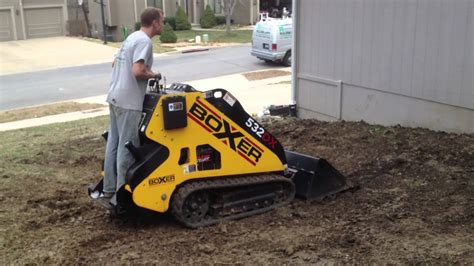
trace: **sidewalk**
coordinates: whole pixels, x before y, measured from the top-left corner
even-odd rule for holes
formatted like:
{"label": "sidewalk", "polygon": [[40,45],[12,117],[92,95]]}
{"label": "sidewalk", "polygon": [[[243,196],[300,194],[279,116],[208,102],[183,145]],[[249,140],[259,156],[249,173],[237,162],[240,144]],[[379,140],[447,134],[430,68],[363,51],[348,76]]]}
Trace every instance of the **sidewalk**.
{"label": "sidewalk", "polygon": [[[265,107],[270,105],[289,104],[291,95],[291,75],[263,79],[261,80],[250,81],[241,74],[236,74],[207,79],[193,81],[183,82],[191,85],[199,91],[204,91],[217,88],[222,88],[227,90],[233,94],[239,101],[247,112],[252,115],[261,115]],[[48,116],[5,123],[0,123],[0,132],[18,129],[38,126],[56,123],[73,121],[83,119],[106,115],[108,115],[108,107]],[[73,102],[82,103],[94,103],[105,104],[106,95],[97,96],[73,100]],[[272,69],[279,70],[291,71],[291,68]]]}

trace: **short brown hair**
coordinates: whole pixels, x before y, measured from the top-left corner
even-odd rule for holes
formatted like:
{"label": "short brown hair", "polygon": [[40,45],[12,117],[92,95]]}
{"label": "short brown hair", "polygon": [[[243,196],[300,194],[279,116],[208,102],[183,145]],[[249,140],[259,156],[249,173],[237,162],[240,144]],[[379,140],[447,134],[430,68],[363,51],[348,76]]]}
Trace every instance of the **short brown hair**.
{"label": "short brown hair", "polygon": [[149,8],[147,8],[142,12],[141,17],[141,26],[147,27],[151,26],[154,20],[159,20],[162,16],[162,10],[157,8],[151,7]]}

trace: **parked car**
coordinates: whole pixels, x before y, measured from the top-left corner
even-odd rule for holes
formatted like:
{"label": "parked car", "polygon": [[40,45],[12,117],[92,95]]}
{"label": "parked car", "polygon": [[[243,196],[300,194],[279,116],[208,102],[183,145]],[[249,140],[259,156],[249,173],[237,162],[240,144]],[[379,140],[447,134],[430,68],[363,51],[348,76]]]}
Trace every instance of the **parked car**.
{"label": "parked car", "polygon": [[267,18],[258,22],[253,30],[251,55],[255,56],[258,58],[267,62],[279,62],[286,66],[291,66],[291,55],[293,31],[292,28],[292,18],[280,19]]}

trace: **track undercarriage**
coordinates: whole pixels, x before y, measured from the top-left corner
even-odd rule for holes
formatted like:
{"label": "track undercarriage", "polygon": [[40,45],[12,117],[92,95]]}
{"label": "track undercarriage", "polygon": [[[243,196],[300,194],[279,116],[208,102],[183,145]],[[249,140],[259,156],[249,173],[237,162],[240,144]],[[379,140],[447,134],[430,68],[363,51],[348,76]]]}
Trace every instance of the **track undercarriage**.
{"label": "track undercarriage", "polygon": [[289,178],[282,176],[269,174],[271,175],[257,175],[237,177],[232,177],[191,181],[183,185],[177,190],[172,199],[171,208],[171,212],[176,219],[183,224],[189,227],[194,228],[211,225],[219,222],[223,220],[229,220],[238,219],[268,211],[287,204],[292,201],[295,195],[295,187]]}

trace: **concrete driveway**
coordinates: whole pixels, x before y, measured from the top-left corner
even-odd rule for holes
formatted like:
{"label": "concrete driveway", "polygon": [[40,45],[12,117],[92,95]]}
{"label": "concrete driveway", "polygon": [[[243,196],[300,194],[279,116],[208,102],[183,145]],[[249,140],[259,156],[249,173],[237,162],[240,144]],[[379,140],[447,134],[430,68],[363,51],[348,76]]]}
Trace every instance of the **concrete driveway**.
{"label": "concrete driveway", "polygon": [[0,42],[0,75],[14,74],[19,73],[36,71],[55,68],[108,62],[112,63],[113,57],[117,50],[117,48],[72,37],[54,37],[50,38],[44,38],[25,40],[4,42]]}

